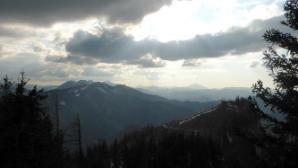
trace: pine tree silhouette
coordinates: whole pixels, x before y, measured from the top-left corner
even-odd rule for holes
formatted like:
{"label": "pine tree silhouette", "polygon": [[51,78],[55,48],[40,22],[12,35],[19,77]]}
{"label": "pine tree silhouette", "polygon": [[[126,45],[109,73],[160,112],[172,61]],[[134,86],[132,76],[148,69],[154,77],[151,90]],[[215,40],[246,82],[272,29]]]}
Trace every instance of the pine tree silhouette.
{"label": "pine tree silhouette", "polygon": [[[55,144],[52,125],[48,114],[44,110],[41,104],[41,101],[46,98],[42,90],[38,90],[35,86],[32,90],[27,90],[25,86],[29,80],[25,78],[25,73],[22,72],[16,84],[12,82],[6,77],[5,77],[1,86],[0,109],[0,135],[1,167],[31,167],[36,168],[45,167],[56,167],[56,162],[51,161],[49,158],[53,158],[55,154]],[[12,89],[14,85],[16,88]]]}
{"label": "pine tree silhouette", "polygon": [[[264,158],[270,167],[298,167],[296,157],[298,154],[298,89],[298,44],[297,37],[290,33],[285,33],[275,29],[270,29],[264,35],[264,39],[273,45],[264,52],[264,57],[263,59],[266,66],[270,71],[270,75],[273,79],[275,86],[274,90],[263,85],[262,81],[258,81],[253,87],[253,91],[258,99],[259,97],[274,113],[284,115],[286,121],[281,120],[268,113],[260,112],[259,115],[264,124],[265,121],[268,127],[266,137],[266,144],[269,151],[268,158]],[[298,0],[287,0],[284,6],[286,20],[280,23],[295,31],[298,30]]]}

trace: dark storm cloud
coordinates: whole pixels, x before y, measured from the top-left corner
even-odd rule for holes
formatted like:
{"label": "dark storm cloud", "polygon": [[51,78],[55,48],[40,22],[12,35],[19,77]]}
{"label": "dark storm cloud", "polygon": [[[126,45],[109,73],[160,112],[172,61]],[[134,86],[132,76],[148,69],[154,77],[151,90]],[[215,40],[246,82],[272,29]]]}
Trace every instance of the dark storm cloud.
{"label": "dark storm cloud", "polygon": [[94,35],[87,32],[80,31],[76,33],[72,39],[66,44],[66,50],[72,55],[85,56],[90,57],[97,58],[106,62],[116,62],[125,60],[130,59],[134,59],[144,52],[145,48],[141,45],[134,41],[133,42],[133,37],[124,35],[123,32],[117,29],[118,30],[104,30],[100,36]]}
{"label": "dark storm cloud", "polygon": [[156,11],[162,7],[162,6],[170,4],[172,0],[0,0],[0,23],[9,22],[24,23],[42,25],[48,25],[56,22],[63,21],[71,21],[83,19],[90,17],[106,17],[110,22],[125,23],[130,23],[134,22],[139,21],[147,14]]}
{"label": "dark storm cloud", "polygon": [[[78,64],[87,64],[98,63],[98,61],[110,63],[135,64],[143,67],[161,67],[166,64],[159,58],[150,54],[146,54],[151,52],[152,48],[156,48],[161,42],[150,40],[146,40],[138,42],[134,41],[133,37],[124,35],[121,30],[117,29],[112,30],[104,30],[102,34],[98,36],[85,32],[81,31],[77,32],[71,40],[66,44],[66,50],[71,54],[68,56],[63,58],[59,58],[54,61],[59,62],[72,62]],[[51,60],[50,56],[47,60]]]}
{"label": "dark storm cloud", "polygon": [[[103,30],[102,35],[95,35],[82,31],[77,32],[74,36],[66,45],[66,49],[69,54],[68,59],[71,60],[71,59],[75,60],[79,57],[94,58],[102,62],[115,63],[138,63],[146,55],[152,55],[157,58],[159,57],[163,60],[172,60],[189,59],[206,58],[223,56],[227,54],[236,55],[259,51],[265,48],[265,44],[262,36],[267,29],[272,28],[279,28],[285,30],[285,27],[280,26],[281,17],[275,17],[267,20],[256,20],[246,27],[235,27],[226,32],[219,33],[215,35],[208,34],[204,35],[199,35],[191,39],[182,41],[172,41],[164,43],[154,40],[147,39],[139,41],[134,41],[133,37],[126,35],[121,30]],[[148,63],[144,66],[155,66],[155,65]]]}

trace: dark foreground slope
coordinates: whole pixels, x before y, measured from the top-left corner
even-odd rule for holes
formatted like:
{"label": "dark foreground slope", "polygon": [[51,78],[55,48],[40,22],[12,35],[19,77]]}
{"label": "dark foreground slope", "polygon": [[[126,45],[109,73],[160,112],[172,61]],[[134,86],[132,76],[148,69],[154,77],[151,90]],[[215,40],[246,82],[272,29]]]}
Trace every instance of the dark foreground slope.
{"label": "dark foreground slope", "polygon": [[71,123],[76,115],[79,114],[81,119],[84,144],[91,144],[99,139],[106,139],[110,140],[122,134],[128,130],[130,130],[148,125],[156,125],[178,119],[184,118],[190,116],[195,113],[209,108],[215,105],[215,102],[204,103],[172,101],[158,96],[149,95],[123,85],[115,85],[115,86],[104,83],[96,82],[81,81],[77,82],[67,82],[56,89],[46,92],[49,96],[46,103],[48,107],[48,110],[54,113],[55,108],[56,94],[58,98],[58,104],[62,126],[67,131],[71,129]]}
{"label": "dark foreground slope", "polygon": [[217,107],[195,115],[184,120],[178,120],[170,123],[155,127],[148,127],[131,132],[127,134],[110,145],[100,142],[96,145],[88,149],[85,158],[85,163],[87,167],[98,167],[157,168],[194,168],[198,167],[207,168],[225,168],[236,167],[249,168],[258,167],[258,161],[256,155],[256,151],[252,141],[248,139],[245,134],[258,133],[257,121],[250,103],[245,99],[236,99],[236,101],[223,102]]}
{"label": "dark foreground slope", "polygon": [[215,140],[219,144],[221,149],[223,153],[223,157],[228,161],[232,163],[241,167],[255,167],[256,161],[257,160],[256,153],[256,148],[253,143],[248,137],[250,135],[255,135],[260,133],[258,127],[257,117],[253,111],[254,110],[251,103],[245,99],[237,99],[234,101],[229,101],[223,102],[215,108],[213,108],[204,112],[193,115],[192,117],[184,120],[175,121],[171,123],[162,126],[168,129],[177,129],[187,131],[194,131],[202,136],[206,137],[210,137]]}

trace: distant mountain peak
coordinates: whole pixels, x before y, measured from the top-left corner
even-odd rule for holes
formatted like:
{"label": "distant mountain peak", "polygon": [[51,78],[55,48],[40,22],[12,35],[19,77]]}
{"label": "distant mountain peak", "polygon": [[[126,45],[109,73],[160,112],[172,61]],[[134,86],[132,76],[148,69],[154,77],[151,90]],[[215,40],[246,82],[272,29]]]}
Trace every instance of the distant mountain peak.
{"label": "distant mountain peak", "polygon": [[196,83],[189,85],[188,88],[195,89],[208,89],[208,88],[200,84],[197,84]]}
{"label": "distant mountain peak", "polygon": [[115,86],[118,85],[110,81],[105,81],[103,82],[111,86]]}
{"label": "distant mountain peak", "polygon": [[59,89],[66,89],[78,86],[87,85],[91,85],[89,84],[95,83],[91,80],[84,80],[74,81],[70,80],[72,81],[67,81],[62,84],[56,88]]}
{"label": "distant mountain peak", "polygon": [[82,84],[86,85],[94,83],[94,81],[90,80],[81,80],[77,81],[78,84]]}

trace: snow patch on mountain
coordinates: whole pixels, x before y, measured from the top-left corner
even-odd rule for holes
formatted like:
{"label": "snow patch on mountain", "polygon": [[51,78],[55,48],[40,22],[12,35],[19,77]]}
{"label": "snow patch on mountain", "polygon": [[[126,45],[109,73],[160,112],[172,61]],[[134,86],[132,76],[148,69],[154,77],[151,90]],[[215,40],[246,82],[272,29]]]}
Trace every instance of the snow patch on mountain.
{"label": "snow patch on mountain", "polygon": [[96,87],[97,90],[105,94],[109,93],[104,89],[101,87]]}

